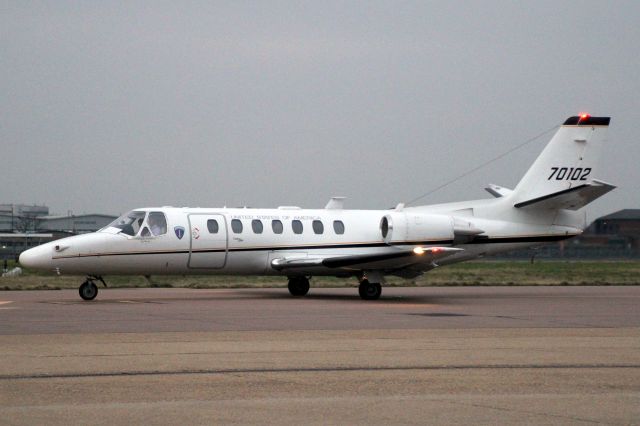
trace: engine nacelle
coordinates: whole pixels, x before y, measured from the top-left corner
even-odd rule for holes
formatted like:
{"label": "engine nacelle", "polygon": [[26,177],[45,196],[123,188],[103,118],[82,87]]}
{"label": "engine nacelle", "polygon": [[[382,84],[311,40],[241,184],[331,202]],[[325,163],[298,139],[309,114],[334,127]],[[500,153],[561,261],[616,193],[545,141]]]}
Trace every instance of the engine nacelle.
{"label": "engine nacelle", "polygon": [[452,217],[443,215],[406,212],[393,212],[386,215],[381,219],[380,226],[380,230],[385,243],[390,244],[396,243],[419,244],[451,244],[454,238],[454,221]]}

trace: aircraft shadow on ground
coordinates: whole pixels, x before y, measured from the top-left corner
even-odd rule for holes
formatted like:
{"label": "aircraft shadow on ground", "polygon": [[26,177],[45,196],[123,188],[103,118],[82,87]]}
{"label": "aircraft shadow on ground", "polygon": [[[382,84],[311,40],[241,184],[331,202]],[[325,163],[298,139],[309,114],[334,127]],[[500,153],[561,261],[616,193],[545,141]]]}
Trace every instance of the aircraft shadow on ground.
{"label": "aircraft shadow on ground", "polygon": [[433,304],[436,297],[428,295],[387,295],[383,294],[380,299],[371,301],[362,300],[358,294],[357,289],[353,289],[352,293],[329,293],[325,292],[319,293],[312,290],[305,297],[292,297],[286,290],[282,291],[275,290],[269,291],[254,292],[250,290],[246,293],[251,293],[255,294],[256,298],[281,299],[286,299],[302,301],[304,300],[333,301],[338,302],[380,304],[414,304],[418,303],[429,304]]}
{"label": "aircraft shadow on ground", "polygon": [[94,301],[84,301],[77,299],[43,301],[39,303],[72,305],[107,304],[168,304],[174,302],[211,302],[247,300],[286,300],[296,303],[305,303],[313,301],[329,301],[337,303],[354,303],[384,306],[409,304],[413,305],[420,304],[427,305],[460,304],[460,300],[453,300],[454,297],[438,295],[417,295],[413,294],[399,295],[383,295],[379,300],[367,301],[361,299],[356,289],[349,293],[314,292],[313,288],[305,297],[292,297],[286,289],[235,289],[222,292],[204,292],[204,294],[192,293],[187,296],[174,296],[162,297],[162,292],[156,297],[143,297],[139,296],[125,297],[115,295],[108,292],[102,292]]}
{"label": "aircraft shadow on ground", "polygon": [[[465,305],[483,303],[494,303],[506,299],[536,299],[542,297],[557,297],[556,291],[559,287],[531,288],[519,288],[515,292],[513,287],[468,287],[434,288],[433,292],[426,288],[418,294],[410,287],[405,289],[393,287],[385,289],[380,300],[368,301],[362,300],[358,294],[358,289],[354,288],[312,288],[305,297],[292,297],[286,288],[231,288],[209,289],[185,289],[184,295],[169,294],[160,289],[135,289],[131,294],[121,295],[114,293],[132,289],[115,288],[101,291],[97,299],[89,302],[74,298],[58,300],[42,300],[41,303],[62,304],[119,304],[132,303],[165,304],[175,302],[197,302],[233,300],[287,300],[298,303],[313,301],[330,301],[338,303],[351,303],[389,305],[416,304],[457,305]],[[153,291],[153,295],[146,296],[134,293]]]}

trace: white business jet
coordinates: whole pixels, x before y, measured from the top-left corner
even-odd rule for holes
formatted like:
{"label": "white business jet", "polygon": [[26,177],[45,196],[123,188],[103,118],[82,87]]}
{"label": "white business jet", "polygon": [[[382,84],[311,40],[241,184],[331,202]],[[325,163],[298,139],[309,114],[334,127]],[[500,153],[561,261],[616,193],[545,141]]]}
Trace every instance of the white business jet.
{"label": "white business jet", "polygon": [[98,294],[97,282],[104,283],[103,276],[121,274],[159,275],[210,274],[272,275],[288,276],[288,290],[294,297],[308,294],[310,276],[356,277],[359,283],[359,295],[366,300],[379,299],[386,275],[414,278],[436,267],[500,252],[566,239],[580,234],[586,225],[585,215],[577,210],[616,187],[593,178],[610,119],[582,114],[567,119],[513,191],[493,184],[486,189],[496,198],[407,208],[402,204],[391,210],[345,210],[342,197],[332,198],[324,209],[301,209],[297,207],[280,207],[276,209],[232,208],[143,208],[132,210],[97,232],[64,238],[27,250],[20,255],[20,263],[27,268],[88,276],[78,290],[82,299],[92,301]]}

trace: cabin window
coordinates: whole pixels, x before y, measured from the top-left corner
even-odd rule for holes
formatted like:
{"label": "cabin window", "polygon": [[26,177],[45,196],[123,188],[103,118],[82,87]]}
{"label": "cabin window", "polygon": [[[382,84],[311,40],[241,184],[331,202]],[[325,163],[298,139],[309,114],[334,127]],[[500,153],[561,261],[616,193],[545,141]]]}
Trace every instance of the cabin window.
{"label": "cabin window", "polygon": [[272,220],[272,229],[275,234],[282,234],[283,232],[283,223],[279,220]]}
{"label": "cabin window", "polygon": [[167,222],[164,213],[160,212],[150,212],[147,219],[147,223],[151,233],[155,236],[163,235],[167,233]]}
{"label": "cabin window", "polygon": [[261,221],[259,220],[252,220],[252,222],[251,223],[253,232],[257,234],[261,234],[263,231],[263,225]]}
{"label": "cabin window", "polygon": [[233,219],[231,222],[231,227],[233,231],[233,232],[237,234],[242,233],[243,229],[243,226],[241,221],[237,219]]}
{"label": "cabin window", "polygon": [[219,232],[219,225],[216,219],[210,219],[208,220],[207,221],[207,228],[210,234],[215,234]]}
{"label": "cabin window", "polygon": [[303,230],[303,225],[301,221],[299,220],[293,220],[292,223],[292,228],[294,233],[297,234],[302,234]]}
{"label": "cabin window", "polygon": [[319,220],[315,220],[312,222],[312,226],[315,234],[323,234],[324,230],[324,228],[323,223]]}
{"label": "cabin window", "polygon": [[338,235],[344,234],[345,231],[345,227],[343,222],[339,220],[335,220],[333,223],[333,227],[336,234],[340,234]]}

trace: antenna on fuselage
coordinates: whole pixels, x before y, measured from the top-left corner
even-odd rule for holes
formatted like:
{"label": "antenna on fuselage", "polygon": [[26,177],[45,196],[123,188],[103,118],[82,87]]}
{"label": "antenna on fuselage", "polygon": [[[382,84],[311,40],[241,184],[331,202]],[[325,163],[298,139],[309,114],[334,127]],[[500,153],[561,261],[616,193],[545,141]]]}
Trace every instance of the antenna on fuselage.
{"label": "antenna on fuselage", "polygon": [[347,198],[343,196],[333,196],[328,202],[325,207],[325,209],[330,210],[342,210],[344,207],[344,202]]}

